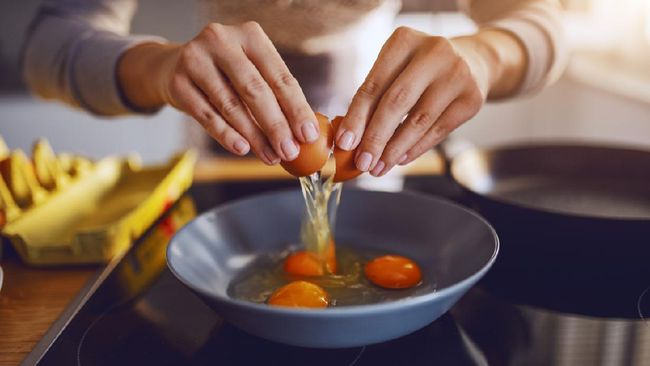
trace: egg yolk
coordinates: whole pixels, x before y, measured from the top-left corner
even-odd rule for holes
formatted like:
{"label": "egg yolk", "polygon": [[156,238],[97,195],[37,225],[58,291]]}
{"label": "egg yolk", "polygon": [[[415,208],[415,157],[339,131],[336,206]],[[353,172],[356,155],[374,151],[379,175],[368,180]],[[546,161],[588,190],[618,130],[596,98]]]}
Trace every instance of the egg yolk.
{"label": "egg yolk", "polygon": [[324,271],[323,267],[317,256],[315,254],[305,251],[299,251],[288,256],[285,261],[283,267],[285,272],[293,275],[306,276],[319,276],[323,275]]}
{"label": "egg yolk", "polygon": [[329,298],[325,290],[319,286],[309,282],[303,281],[294,281],[278,289],[272,294],[268,300],[268,304],[275,306],[294,307],[317,308],[324,308],[328,306]]}
{"label": "egg yolk", "polygon": [[321,276],[326,273],[335,273],[337,265],[336,266],[335,247],[334,242],[330,240],[330,243],[326,249],[324,266],[316,254],[306,251],[300,251],[290,254],[285,260],[283,268],[286,273],[299,276]]}
{"label": "egg yolk", "polygon": [[388,255],[376,258],[367,263],[364,270],[366,277],[374,284],[381,287],[391,289],[402,289],[416,286],[421,280],[421,272],[417,264],[413,261],[402,256],[394,255]]}

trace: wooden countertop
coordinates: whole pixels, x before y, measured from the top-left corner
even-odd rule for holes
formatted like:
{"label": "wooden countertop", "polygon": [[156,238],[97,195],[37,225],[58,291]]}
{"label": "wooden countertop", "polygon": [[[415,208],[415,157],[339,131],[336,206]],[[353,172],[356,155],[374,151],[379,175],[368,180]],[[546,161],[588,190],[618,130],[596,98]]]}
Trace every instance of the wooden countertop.
{"label": "wooden countertop", "polygon": [[[268,180],[291,179],[294,178],[279,165],[267,166],[257,159],[247,158],[237,158],[215,157],[213,158],[199,160],[195,170],[194,181],[199,182],[231,181],[236,180]],[[444,173],[445,167],[444,162],[440,156],[432,151],[429,151],[411,163],[407,166],[393,168],[399,169],[406,175],[435,175]],[[325,166],[323,170],[323,175],[331,175],[334,171],[333,161],[331,159]]]}
{"label": "wooden countertop", "polygon": [[98,267],[84,267],[57,269],[42,269],[30,267],[23,265],[15,253],[5,253],[1,265],[4,272],[4,282],[0,291],[0,365],[18,365],[32,349],[92,275],[97,271]]}
{"label": "wooden countertop", "polygon": [[[32,349],[90,278],[99,271],[100,266],[76,267],[69,267],[58,269],[28,267],[22,264],[16,254],[11,251],[6,251],[0,264],[4,272],[4,283],[0,291],[0,366],[19,364]],[[253,158],[226,158],[220,157],[200,160],[195,171],[195,182],[208,182],[248,180],[294,179],[278,165],[270,167]],[[444,163],[437,154],[429,153],[405,167],[399,168],[407,175],[428,175],[444,173]],[[324,174],[331,174],[333,168],[330,163],[324,170]]]}

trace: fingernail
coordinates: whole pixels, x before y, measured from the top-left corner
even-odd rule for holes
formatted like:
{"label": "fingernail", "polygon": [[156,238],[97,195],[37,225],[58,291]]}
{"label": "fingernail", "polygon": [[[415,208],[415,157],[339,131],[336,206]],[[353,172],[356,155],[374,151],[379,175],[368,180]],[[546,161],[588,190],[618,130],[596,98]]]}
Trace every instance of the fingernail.
{"label": "fingernail", "polygon": [[314,122],[306,122],[302,125],[301,129],[303,136],[304,137],[306,142],[310,143],[315,141],[318,139],[319,135],[318,131],[316,129]]}
{"label": "fingernail", "polygon": [[348,151],[352,149],[352,147],[354,140],[354,134],[350,131],[345,131],[338,141],[338,146],[342,149]]}
{"label": "fingernail", "polygon": [[242,155],[244,155],[248,153],[249,149],[249,144],[243,140],[238,140],[234,143],[233,147],[236,152]]}
{"label": "fingernail", "polygon": [[380,160],[375,166],[371,173],[372,176],[378,177],[385,167],[385,163],[384,162]]}
{"label": "fingernail", "polygon": [[399,165],[404,164],[402,163],[406,162],[407,158],[408,158],[407,154],[404,154],[400,159],[398,162]]}
{"label": "fingernail", "polygon": [[276,164],[280,162],[280,158],[269,146],[265,146],[263,150],[263,153],[266,158],[267,162],[272,165]]}
{"label": "fingernail", "polygon": [[281,143],[281,147],[283,154],[284,154],[287,161],[291,161],[295,159],[298,155],[299,151],[298,147],[292,139],[287,139]]}
{"label": "fingernail", "polygon": [[367,172],[370,168],[373,158],[371,154],[367,152],[362,152],[359,156],[356,163],[358,169],[364,172]]}

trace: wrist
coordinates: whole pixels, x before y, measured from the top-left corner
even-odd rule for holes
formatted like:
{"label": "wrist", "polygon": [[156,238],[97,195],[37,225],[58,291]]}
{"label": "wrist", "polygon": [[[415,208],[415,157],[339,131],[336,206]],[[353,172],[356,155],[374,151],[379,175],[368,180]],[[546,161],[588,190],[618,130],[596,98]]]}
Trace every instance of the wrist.
{"label": "wrist", "polygon": [[483,96],[483,99],[486,99],[492,87],[500,72],[498,64],[490,53],[485,44],[475,36],[461,36],[450,40],[456,51],[465,62],[469,68],[478,88]]}
{"label": "wrist", "polygon": [[467,50],[479,59],[482,64],[487,75],[487,91],[490,98],[500,98],[514,94],[521,83],[523,79],[524,73],[526,66],[526,55],[523,47],[514,35],[508,32],[497,29],[482,29],[478,33],[468,36],[460,37],[453,40],[454,44],[460,44],[460,47]]}
{"label": "wrist", "polygon": [[122,93],[129,103],[138,109],[149,110],[159,108],[168,102],[167,93],[167,86],[170,75],[175,67],[179,46],[174,44],[165,44],[149,42],[137,45],[125,51],[118,63],[117,74]]}

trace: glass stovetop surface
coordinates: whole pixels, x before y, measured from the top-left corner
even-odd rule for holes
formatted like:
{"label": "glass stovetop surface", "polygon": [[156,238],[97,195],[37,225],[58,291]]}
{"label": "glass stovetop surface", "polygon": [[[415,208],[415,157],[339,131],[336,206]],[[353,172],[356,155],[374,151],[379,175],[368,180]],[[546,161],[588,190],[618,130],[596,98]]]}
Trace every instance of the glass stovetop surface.
{"label": "glass stovetop surface", "polygon": [[381,344],[355,348],[331,350],[302,348],[279,344],[250,335],[230,325],[174,277],[166,267],[165,256],[167,243],[176,230],[200,212],[227,201],[263,191],[284,188],[297,188],[294,181],[288,183],[244,184],[212,186],[195,186],[146,233],[115,266],[88,299],[71,318],[67,325],[51,344],[40,360],[41,365],[273,365],[435,365],[485,365],[482,355],[465,335],[451,315],[447,314],[423,329],[405,337]]}

